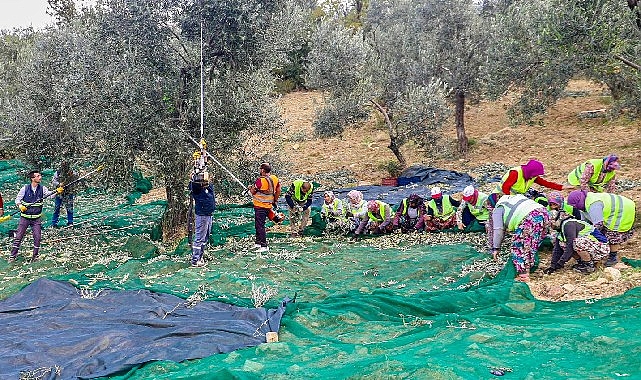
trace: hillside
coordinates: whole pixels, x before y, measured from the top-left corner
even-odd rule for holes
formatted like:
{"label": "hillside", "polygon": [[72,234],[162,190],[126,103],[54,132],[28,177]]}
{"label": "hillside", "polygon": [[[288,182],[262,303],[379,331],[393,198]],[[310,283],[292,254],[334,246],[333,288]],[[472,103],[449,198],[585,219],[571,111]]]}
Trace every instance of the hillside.
{"label": "hillside", "polygon": [[[618,175],[623,194],[641,205],[641,133],[639,123],[623,116],[611,121],[603,117],[580,117],[581,112],[607,108],[609,99],[606,90],[586,81],[577,80],[570,83],[566,91],[567,96],[559,101],[545,116],[543,126],[526,126],[510,127],[505,112],[509,98],[496,102],[485,102],[467,107],[465,117],[467,135],[471,142],[471,148],[467,157],[430,159],[417,150],[404,150],[410,164],[419,163],[435,167],[469,173],[475,178],[491,164],[498,163],[511,167],[533,158],[541,160],[546,166],[546,179],[563,182],[569,171],[584,160],[612,153],[620,155],[622,166]],[[323,94],[316,92],[298,92],[283,96],[279,103],[286,123],[282,135],[277,138],[282,140],[282,158],[292,166],[284,178],[285,182],[298,175],[315,178],[322,183],[324,178],[348,177],[337,185],[377,184],[388,174],[379,168],[380,164],[395,158],[387,147],[389,138],[385,130],[378,129],[373,121],[357,128],[349,128],[338,138],[318,139],[314,137],[312,124],[315,113],[322,106]],[[550,276],[542,274],[542,269],[548,266],[550,252],[543,252],[538,270],[532,275],[531,290],[540,299],[559,300],[601,298],[620,293],[641,285],[641,271],[619,264],[623,277],[617,281],[605,281],[602,270],[586,276],[567,270]],[[620,252],[621,256],[636,259],[641,259],[640,240],[638,233]],[[447,132],[452,142],[446,146],[433,148],[439,153],[447,152],[454,145],[456,136],[453,125]]]}

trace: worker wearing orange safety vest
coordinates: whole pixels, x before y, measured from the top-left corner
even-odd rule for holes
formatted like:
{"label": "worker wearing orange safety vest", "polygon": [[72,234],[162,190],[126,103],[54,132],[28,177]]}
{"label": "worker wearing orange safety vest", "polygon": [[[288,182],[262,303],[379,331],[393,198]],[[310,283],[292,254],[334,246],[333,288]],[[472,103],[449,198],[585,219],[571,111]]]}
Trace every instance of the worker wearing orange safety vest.
{"label": "worker wearing orange safety vest", "polygon": [[277,202],[281,192],[281,186],[278,177],[271,173],[271,165],[268,163],[262,163],[260,166],[260,177],[256,180],[254,184],[248,187],[252,197],[255,215],[255,223],[256,237],[255,244],[256,252],[260,253],[270,251],[267,244],[265,224],[267,219],[279,222],[277,219],[278,215],[272,210]]}

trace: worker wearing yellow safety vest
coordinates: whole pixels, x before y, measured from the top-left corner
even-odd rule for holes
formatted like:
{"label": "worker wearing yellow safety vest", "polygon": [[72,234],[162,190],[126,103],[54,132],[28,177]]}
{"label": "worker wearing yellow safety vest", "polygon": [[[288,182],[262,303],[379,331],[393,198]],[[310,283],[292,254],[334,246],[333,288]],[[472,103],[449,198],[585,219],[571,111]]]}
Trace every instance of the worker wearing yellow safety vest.
{"label": "worker wearing yellow safety vest", "polygon": [[255,244],[256,252],[260,253],[270,251],[267,244],[265,224],[267,219],[279,222],[281,221],[276,219],[280,216],[272,210],[276,204],[281,193],[281,186],[278,177],[271,173],[271,165],[268,163],[262,163],[259,169],[260,173],[260,177],[256,180],[254,184],[248,187],[252,197],[255,214],[255,225],[256,235]]}
{"label": "worker wearing yellow safety vest", "polygon": [[501,181],[497,186],[493,192],[501,194],[525,194],[535,182],[537,184],[557,191],[575,189],[571,186],[567,186],[548,181],[542,178],[545,173],[543,164],[537,160],[529,160],[528,163],[512,168],[503,176]]}
{"label": "worker wearing yellow safety vest", "polygon": [[311,211],[312,195],[314,188],[312,183],[300,179],[296,179],[289,188],[285,198],[289,208],[289,217],[292,237],[301,236],[308,222]]}
{"label": "worker wearing yellow safety vest", "polygon": [[476,189],[471,185],[465,187],[462,193],[462,201],[457,209],[456,214],[458,229],[463,230],[476,221],[480,226],[486,226],[486,223],[489,218],[489,211],[486,206],[486,200],[488,195]]}
{"label": "worker wearing yellow safety vest", "polygon": [[506,231],[513,234],[511,249],[512,260],[518,274],[515,280],[525,282],[529,281],[529,272],[535,262],[538,247],[547,234],[549,216],[546,207],[520,194],[512,195],[504,195],[499,199],[499,194],[493,193],[488,196],[488,203],[493,209],[491,216],[488,221],[492,228],[492,255],[496,261]]}
{"label": "worker wearing yellow safety vest", "polygon": [[14,261],[17,257],[20,246],[28,227],[31,227],[33,238],[33,252],[31,262],[36,261],[38,256],[40,246],[42,226],[42,212],[44,200],[54,194],[61,194],[65,189],[61,186],[54,191],[49,191],[49,189],[41,185],[42,176],[39,170],[34,170],[28,173],[30,180],[30,184],[25,185],[19,192],[15,200],[16,207],[20,209],[20,218],[13,243],[9,261]]}
{"label": "worker wearing yellow safety vest", "polygon": [[330,232],[349,232],[349,222],[346,216],[346,211],[345,206],[341,200],[337,198],[332,191],[324,191],[323,198],[324,201],[321,207],[320,217],[326,224],[325,231]]}
{"label": "worker wearing yellow safety vest", "polygon": [[392,220],[393,214],[390,205],[384,202],[377,200],[371,200],[367,202],[367,212],[355,232],[355,236],[357,237],[363,234],[366,230],[371,234],[381,234],[391,232],[393,229]]}
{"label": "worker wearing yellow safety vest", "polygon": [[349,232],[355,232],[362,220],[367,218],[367,201],[363,199],[363,193],[357,190],[350,190],[347,195],[347,202],[345,202],[346,210],[346,216],[350,224]]}
{"label": "worker wearing yellow safety vest", "polygon": [[578,166],[568,174],[568,181],[571,185],[580,186],[580,189],[586,191],[615,193],[616,189],[616,170],[620,168],[617,155],[611,154],[601,159],[591,159],[583,163]]}
{"label": "worker wearing yellow safety vest", "polygon": [[608,193],[593,193],[580,190],[577,190],[570,193],[567,199],[567,203],[576,208],[587,213],[587,217],[591,223],[605,235],[610,246],[610,253],[605,265],[610,266],[615,265],[618,261],[618,251],[621,244],[629,240],[633,234],[633,226],[635,219],[636,207],[634,201],[624,196]]}
{"label": "worker wearing yellow safety vest", "polygon": [[394,229],[401,228],[402,233],[405,233],[417,231],[423,231],[425,227],[425,221],[424,219],[427,212],[424,200],[422,197],[417,194],[412,194],[407,198],[403,199],[397,210],[392,223],[394,228]]}
{"label": "worker wearing yellow safety vest", "polygon": [[455,227],[457,222],[456,215],[456,208],[460,205],[460,201],[454,199],[449,195],[442,193],[440,187],[433,187],[431,190],[431,199],[427,204],[427,212],[424,219],[425,221],[425,231],[439,231]]}
{"label": "worker wearing yellow safety vest", "polygon": [[554,244],[550,266],[544,270],[544,274],[550,274],[557,270],[561,269],[571,258],[575,258],[577,262],[572,268],[578,272],[586,274],[594,272],[596,263],[608,257],[610,250],[606,237],[597,229],[591,224],[585,221],[579,220],[561,210],[553,224],[554,229],[558,231]]}

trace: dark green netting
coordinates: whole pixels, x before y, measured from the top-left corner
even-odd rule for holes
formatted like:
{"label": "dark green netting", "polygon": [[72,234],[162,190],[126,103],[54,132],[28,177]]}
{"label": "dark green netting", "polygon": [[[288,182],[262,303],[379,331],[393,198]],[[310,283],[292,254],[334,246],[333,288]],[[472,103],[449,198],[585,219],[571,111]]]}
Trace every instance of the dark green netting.
{"label": "dark green netting", "polygon": [[[316,208],[312,215],[313,224],[303,238],[287,238],[288,225],[269,225],[269,253],[253,253],[253,211],[250,205],[218,207],[210,248],[206,251],[207,267],[189,267],[190,250],[185,239],[175,246],[164,246],[148,238],[164,212],[164,203],[128,205],[125,198],[117,201],[98,194],[91,207],[81,204],[78,211],[86,225],[74,229],[46,230],[44,240],[67,239],[43,246],[43,260],[31,265],[22,260],[11,266],[0,259],[0,297],[5,298],[42,276],[69,281],[80,289],[145,289],[199,301],[215,300],[247,307],[263,304],[275,308],[283,298],[296,296],[296,302],[289,305],[282,321],[279,342],[179,363],[163,361],[141,364],[126,372],[110,376],[115,379],[248,379],[334,378],[493,379],[490,370],[503,368],[508,378],[529,379],[605,379],[641,377],[640,289],[634,289],[611,299],[551,303],[534,299],[525,284],[513,282],[514,270],[504,253],[501,264],[492,262],[485,253],[483,233],[396,234],[350,242],[346,237],[323,236]],[[28,244],[24,244],[20,254],[28,255]],[[637,268],[639,263],[626,260]]]}

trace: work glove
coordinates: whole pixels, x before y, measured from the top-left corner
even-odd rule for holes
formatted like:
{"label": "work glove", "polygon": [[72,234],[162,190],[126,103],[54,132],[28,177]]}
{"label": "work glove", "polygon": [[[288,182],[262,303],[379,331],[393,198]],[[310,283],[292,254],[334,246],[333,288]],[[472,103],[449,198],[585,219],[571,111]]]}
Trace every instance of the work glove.
{"label": "work glove", "polygon": [[201,156],[201,155],[200,151],[195,151],[192,156],[194,160],[198,160]]}
{"label": "work glove", "polygon": [[26,212],[27,208],[26,206],[22,205],[20,205],[19,208],[21,212]]}
{"label": "work glove", "polygon": [[202,148],[203,149],[207,149],[207,144],[204,138],[201,138],[200,143],[200,144]]}
{"label": "work glove", "polygon": [[56,192],[59,194],[62,194],[64,191],[64,187],[62,186],[58,186],[60,187],[56,188]]}
{"label": "work glove", "polygon": [[11,219],[11,215],[6,215],[8,216],[4,216],[0,217],[0,223],[2,223],[10,219]]}

